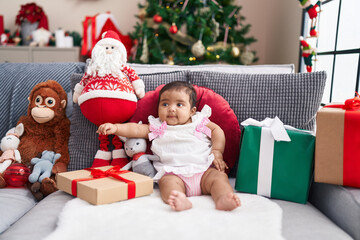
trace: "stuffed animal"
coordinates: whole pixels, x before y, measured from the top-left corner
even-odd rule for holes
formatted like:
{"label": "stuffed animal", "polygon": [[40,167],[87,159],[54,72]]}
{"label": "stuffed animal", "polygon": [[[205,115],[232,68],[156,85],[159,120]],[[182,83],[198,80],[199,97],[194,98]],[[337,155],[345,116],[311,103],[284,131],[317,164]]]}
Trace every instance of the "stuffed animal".
{"label": "stuffed animal", "polygon": [[159,159],[157,156],[153,155],[145,154],[145,153],[147,146],[146,140],[141,138],[129,138],[119,137],[126,143],[124,144],[126,153],[131,159],[131,161],[121,169],[128,170],[129,170],[131,167],[134,172],[145,175],[151,177],[151,178],[155,176],[157,172],[153,166],[154,165],[150,162],[153,161],[158,161]]}
{"label": "stuffed animal", "polygon": [[18,122],[24,124],[24,134],[22,135],[18,150],[20,151],[22,158],[22,163],[31,167],[31,159],[37,157],[41,157],[43,151],[46,150],[55,152],[61,154],[60,158],[56,160],[52,168],[52,173],[51,177],[44,178],[41,183],[37,182],[27,185],[37,200],[40,200],[44,197],[57,190],[56,183],[54,179],[56,173],[67,171],[67,166],[69,162],[68,141],[70,133],[70,122],[66,115],[67,96],[65,91],[59,83],[53,80],[39,83],[33,87],[28,98],[29,102],[27,112],[27,116],[21,116]]}
{"label": "stuffed animal", "polygon": [[40,28],[32,32],[31,36],[32,38],[32,42],[28,45],[33,47],[35,46],[38,46],[43,47],[48,45],[51,37],[52,37],[52,33],[44,28]]}
{"label": "stuffed animal", "polygon": [[[106,122],[115,123],[122,123],[128,120],[135,112],[137,105],[137,97],[142,98],[145,94],[145,86],[143,81],[141,80],[133,69],[126,65],[127,57],[126,49],[121,42],[117,33],[113,31],[107,31],[102,35],[102,39],[97,42],[92,51],[92,58],[82,79],[74,88],[73,101],[78,103],[83,114],[88,120],[98,126]],[[116,136],[111,139],[115,149],[111,153],[108,148],[110,141],[107,135],[99,135],[100,147],[96,154],[91,167],[97,167],[109,165],[120,165],[121,167],[127,164],[128,160],[125,153],[120,139]]]}
{"label": "stuffed animal", "polygon": [[0,157],[0,188],[2,188],[6,186],[7,185],[5,180],[3,176],[4,171],[12,164],[16,162],[20,163],[21,162],[21,158],[20,153],[18,150],[18,148],[20,141],[19,137],[23,134],[24,130],[24,126],[23,124],[19,124],[14,128],[10,129],[6,134],[6,136],[2,138],[0,147],[1,147],[2,154]]}
{"label": "stuffed animal", "polygon": [[57,153],[56,154],[52,151],[48,151],[46,150],[42,152],[42,154],[41,158],[33,158],[31,161],[32,164],[34,164],[33,170],[29,177],[29,182],[34,183],[38,181],[39,182],[43,182],[41,181],[45,178],[49,178],[51,176],[51,172],[55,161],[61,157],[61,154]]}
{"label": "stuffed animal", "polygon": [[300,4],[300,6],[306,10],[311,21],[310,26],[310,37],[318,37],[318,33],[317,33],[316,28],[318,16],[319,12],[320,14],[319,8],[320,8],[323,1],[324,0],[317,0],[315,4],[312,3],[312,0],[299,0]]}
{"label": "stuffed animal", "polygon": [[301,48],[302,52],[302,56],[304,60],[304,62],[306,66],[307,72],[312,72],[312,64],[313,58],[316,54],[316,49],[311,47],[309,43],[308,45],[308,42],[304,40],[304,39],[302,36],[298,39],[300,39]]}

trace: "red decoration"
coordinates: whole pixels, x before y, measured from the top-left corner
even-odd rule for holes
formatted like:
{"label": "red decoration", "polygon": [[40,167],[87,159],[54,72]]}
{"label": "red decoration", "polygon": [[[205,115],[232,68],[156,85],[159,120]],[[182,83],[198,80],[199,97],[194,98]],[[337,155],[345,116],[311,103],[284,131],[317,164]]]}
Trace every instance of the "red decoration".
{"label": "red decoration", "polygon": [[154,22],[159,23],[160,23],[164,20],[163,19],[160,15],[156,14],[153,16],[153,18]]}
{"label": "red decoration", "polygon": [[13,187],[21,187],[25,185],[28,181],[28,178],[30,174],[30,170],[26,165],[19,163],[14,163],[6,169],[3,176],[7,184]]}
{"label": "red decoration", "polygon": [[313,27],[311,27],[310,32],[310,37],[318,37],[318,33],[315,28],[317,28],[315,26]]}
{"label": "red decoration", "polygon": [[172,23],[172,25],[169,29],[170,33],[175,34],[177,33],[178,29],[175,23]]}
{"label": "red decoration", "polygon": [[4,34],[4,24],[3,17],[4,16],[0,15],[0,36],[3,32]]}
{"label": "red decoration", "polygon": [[49,30],[47,17],[44,12],[42,8],[38,6],[34,3],[28,3],[30,4],[21,5],[21,9],[19,11],[17,16],[16,17],[16,24],[21,26],[21,22],[25,21],[29,21],[31,23],[39,22],[38,28],[44,28],[47,30]]}
{"label": "red decoration", "polygon": [[[118,23],[114,22],[114,17],[109,13],[102,14],[98,14],[94,16],[87,16],[83,24],[83,30],[84,28],[83,37],[84,35],[81,51],[81,55],[91,57],[91,52],[96,43],[100,40],[103,33],[110,30],[114,31],[118,34],[121,41],[124,45],[127,51],[127,56],[129,57],[133,44],[130,36],[122,34],[118,27]],[[107,19],[101,23],[99,19],[105,19],[103,18]],[[91,36],[88,40],[88,33]],[[99,35],[97,29],[100,29]]]}

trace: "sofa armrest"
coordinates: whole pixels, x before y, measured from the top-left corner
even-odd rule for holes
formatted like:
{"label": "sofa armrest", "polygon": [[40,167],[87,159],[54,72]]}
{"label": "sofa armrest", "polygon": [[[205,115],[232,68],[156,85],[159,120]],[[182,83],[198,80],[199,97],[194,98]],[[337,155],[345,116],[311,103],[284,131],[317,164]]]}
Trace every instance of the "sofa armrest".
{"label": "sofa armrest", "polygon": [[56,191],[45,198],[29,211],[21,218],[9,228],[1,235],[0,239],[12,240],[23,239],[21,240],[30,239],[42,239],[48,235],[55,230],[57,223],[59,215],[66,203],[74,197],[62,191]]}
{"label": "sofa armrest", "polygon": [[314,182],[312,185],[310,190],[309,201],[325,215],[331,219],[335,223],[355,239],[360,239],[360,189],[358,189],[329,184],[322,183],[318,183]]}

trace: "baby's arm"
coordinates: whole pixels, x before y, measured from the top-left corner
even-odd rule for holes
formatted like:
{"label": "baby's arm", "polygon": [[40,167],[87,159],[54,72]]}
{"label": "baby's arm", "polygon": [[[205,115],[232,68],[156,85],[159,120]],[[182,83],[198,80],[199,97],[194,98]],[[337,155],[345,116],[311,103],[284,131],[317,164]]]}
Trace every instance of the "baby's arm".
{"label": "baby's arm", "polygon": [[113,134],[124,137],[131,138],[148,138],[148,135],[150,131],[149,129],[149,125],[147,124],[128,123],[118,124],[106,123],[101,125],[100,125],[97,131],[97,133],[105,135],[109,135]]}
{"label": "baby's arm", "polygon": [[216,124],[212,122],[210,122],[206,125],[211,131],[212,150],[211,153],[215,155],[213,156],[215,157],[213,163],[218,170],[224,172],[228,167],[226,164],[223,159],[223,155],[225,147],[225,135],[222,129]]}

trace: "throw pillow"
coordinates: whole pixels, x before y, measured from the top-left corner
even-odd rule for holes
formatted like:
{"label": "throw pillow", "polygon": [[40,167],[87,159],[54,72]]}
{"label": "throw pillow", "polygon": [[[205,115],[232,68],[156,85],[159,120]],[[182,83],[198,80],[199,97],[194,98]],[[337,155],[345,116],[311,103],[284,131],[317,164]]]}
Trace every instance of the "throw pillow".
{"label": "throw pillow", "polygon": [[251,117],[257,120],[262,120],[268,117],[273,117],[277,116],[286,124],[298,128],[309,130],[313,130],[314,128],[316,113],[320,105],[326,81],[326,72],[320,72],[289,74],[237,74],[214,72],[190,72],[189,77],[190,83],[210,88],[222,96],[229,102],[230,106],[234,111],[240,123],[244,120]]}

